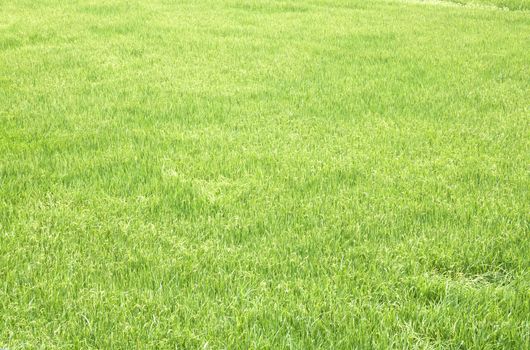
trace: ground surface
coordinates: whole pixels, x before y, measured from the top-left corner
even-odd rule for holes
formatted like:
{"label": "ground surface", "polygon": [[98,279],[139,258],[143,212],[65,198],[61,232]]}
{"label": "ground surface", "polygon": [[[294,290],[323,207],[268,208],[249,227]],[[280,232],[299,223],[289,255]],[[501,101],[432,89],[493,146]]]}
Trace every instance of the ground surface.
{"label": "ground surface", "polygon": [[463,6],[451,2],[322,0],[292,1],[169,1],[18,1],[0,1],[0,347],[57,349],[210,348],[403,348],[522,349],[529,346],[530,281],[530,14],[528,1],[486,1]]}

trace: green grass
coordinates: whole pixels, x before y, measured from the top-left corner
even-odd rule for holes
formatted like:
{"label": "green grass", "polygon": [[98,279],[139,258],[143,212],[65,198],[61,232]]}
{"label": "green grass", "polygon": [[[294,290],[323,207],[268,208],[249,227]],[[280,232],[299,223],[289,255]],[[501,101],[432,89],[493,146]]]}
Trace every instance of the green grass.
{"label": "green grass", "polygon": [[447,0],[447,1],[463,5],[480,6],[490,6],[497,7],[502,9],[515,10],[530,10],[530,0]]}
{"label": "green grass", "polygon": [[482,1],[509,6],[510,11],[488,6],[456,6],[445,2],[333,0],[275,1],[134,0],[130,1],[3,0],[0,4],[0,348],[18,349],[321,348],[395,348],[524,349],[530,346],[530,14],[528,1]]}

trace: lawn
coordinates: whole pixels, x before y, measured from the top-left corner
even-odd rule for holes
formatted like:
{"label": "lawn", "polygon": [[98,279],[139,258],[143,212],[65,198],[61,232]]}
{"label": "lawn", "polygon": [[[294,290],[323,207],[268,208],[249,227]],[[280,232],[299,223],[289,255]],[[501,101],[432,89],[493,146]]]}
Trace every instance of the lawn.
{"label": "lawn", "polygon": [[530,0],[455,1],[378,0],[1,0],[0,5],[0,349],[406,349],[522,349],[530,347]]}

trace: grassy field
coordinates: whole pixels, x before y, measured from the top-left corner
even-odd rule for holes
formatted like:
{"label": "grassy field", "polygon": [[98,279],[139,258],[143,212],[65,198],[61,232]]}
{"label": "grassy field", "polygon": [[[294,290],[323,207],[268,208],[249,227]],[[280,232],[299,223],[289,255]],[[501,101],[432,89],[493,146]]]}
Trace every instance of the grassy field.
{"label": "grassy field", "polygon": [[257,0],[90,0],[4,0],[0,2],[0,349],[231,349],[386,348],[525,349],[530,344],[530,0],[455,1]]}
{"label": "grassy field", "polygon": [[498,7],[498,8],[510,10],[530,10],[530,0],[449,0],[447,1],[463,5],[484,6]]}

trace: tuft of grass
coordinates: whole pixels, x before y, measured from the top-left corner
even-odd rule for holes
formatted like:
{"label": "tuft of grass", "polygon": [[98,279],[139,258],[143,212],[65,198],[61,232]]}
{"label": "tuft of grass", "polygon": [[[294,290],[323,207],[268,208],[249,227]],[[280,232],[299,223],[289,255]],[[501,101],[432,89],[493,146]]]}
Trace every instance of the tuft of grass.
{"label": "tuft of grass", "polygon": [[[526,11],[493,11],[485,7],[429,6],[404,1],[317,0],[285,1],[271,0],[130,0],[5,0],[0,3],[0,347],[13,349],[326,348],[416,348],[525,349],[530,344],[530,108],[529,62],[530,13]],[[494,2],[512,9],[527,9],[528,1]]]}

